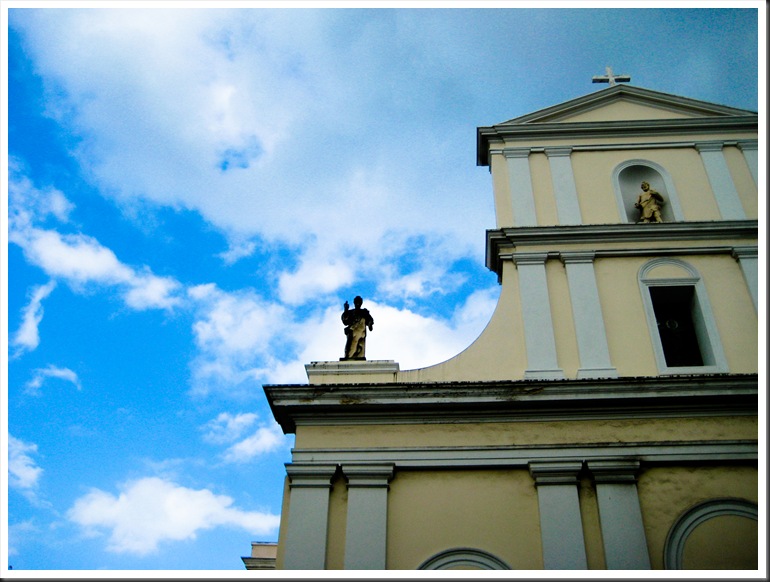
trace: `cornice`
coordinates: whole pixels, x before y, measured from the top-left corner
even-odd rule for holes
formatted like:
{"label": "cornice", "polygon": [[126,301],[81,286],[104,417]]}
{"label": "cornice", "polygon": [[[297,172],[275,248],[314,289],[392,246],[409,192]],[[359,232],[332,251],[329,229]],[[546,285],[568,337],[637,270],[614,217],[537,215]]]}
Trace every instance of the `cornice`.
{"label": "cornice", "polygon": [[757,375],[709,375],[569,380],[532,380],[481,382],[291,385],[265,385],[264,390],[275,418],[286,434],[295,432],[297,424],[325,424],[470,422],[559,419],[618,418],[645,416],[724,415],[757,414]]}
{"label": "cornice", "polygon": [[758,239],[758,220],[734,220],[730,221],[711,221],[634,224],[623,223],[590,225],[565,225],[514,227],[487,230],[486,251],[486,266],[501,276],[501,260],[514,260],[517,247],[526,246],[529,252],[533,246],[551,247],[542,251],[555,258],[562,252],[568,253],[571,246],[583,244],[634,243],[654,241],[661,244],[653,248],[605,248],[592,250],[596,257],[684,255],[691,254],[731,254],[735,246],[719,244],[695,246],[688,248],[666,247],[665,242],[682,241],[718,241],[742,239],[753,240]]}
{"label": "cornice", "polygon": [[742,131],[758,131],[758,115],[742,115],[737,116],[677,119],[634,120],[587,122],[555,122],[524,124],[503,124],[477,128],[477,166],[489,166],[489,151],[491,144],[500,144],[518,141],[562,138],[601,139],[605,138],[682,135],[680,136]]}
{"label": "cornice", "polygon": [[714,461],[756,461],[758,457],[758,442],[754,440],[697,440],[693,441],[662,441],[640,442],[527,444],[472,446],[309,448],[296,448],[292,450],[293,462],[326,464],[337,463],[345,467],[363,463],[391,463],[400,470],[435,468],[474,468],[483,467],[526,468],[533,462],[550,463],[558,462],[571,463],[577,461],[578,467],[572,468],[580,470],[583,463],[600,468],[613,464],[627,469],[629,460],[635,464],[656,465],[671,463]]}

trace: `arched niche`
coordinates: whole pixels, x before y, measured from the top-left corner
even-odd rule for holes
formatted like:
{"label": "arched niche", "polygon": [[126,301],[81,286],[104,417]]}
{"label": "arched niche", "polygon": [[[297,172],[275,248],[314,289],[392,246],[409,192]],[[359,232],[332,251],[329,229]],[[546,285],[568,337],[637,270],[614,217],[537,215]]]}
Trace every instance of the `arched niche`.
{"label": "arched niche", "polygon": [[418,569],[423,570],[438,570],[461,569],[486,570],[511,570],[510,566],[500,559],[493,555],[485,551],[473,548],[455,548],[438,553],[421,564]]}
{"label": "arched niche", "polygon": [[621,222],[632,223],[638,222],[640,214],[635,205],[638,196],[641,192],[641,184],[644,180],[650,184],[651,189],[655,190],[663,196],[665,202],[661,209],[661,215],[664,222],[675,222],[684,220],[678,198],[673,183],[667,171],[657,163],[641,159],[632,159],[619,164],[613,171],[613,183]]}
{"label": "arched niche", "polygon": [[677,520],[668,533],[664,548],[664,569],[706,569],[711,570],[732,569],[751,570],[757,568],[758,543],[757,539],[758,527],[758,509],[756,504],[742,499],[720,498],[702,502],[686,510]]}

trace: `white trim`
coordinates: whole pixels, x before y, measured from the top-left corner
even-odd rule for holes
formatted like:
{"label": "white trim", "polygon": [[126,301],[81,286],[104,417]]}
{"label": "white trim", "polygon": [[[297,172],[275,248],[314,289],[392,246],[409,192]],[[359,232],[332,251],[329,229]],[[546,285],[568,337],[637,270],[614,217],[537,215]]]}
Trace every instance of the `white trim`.
{"label": "white trim", "polygon": [[301,570],[325,570],[326,558],[328,512],[331,481],[337,467],[336,463],[332,464],[293,463],[285,465],[290,481],[290,494],[285,546],[284,569]]}
{"label": "white trim", "polygon": [[732,256],[738,261],[740,266],[752,299],[755,311],[758,311],[758,247],[754,246],[740,246],[733,248]]}
{"label": "white trim", "polygon": [[728,220],[745,219],[746,215],[744,210],[724,156],[722,142],[700,143],[695,147],[700,154],[710,185],[722,218]]}
{"label": "white trim", "polygon": [[544,151],[548,158],[559,224],[566,225],[582,224],[582,220],[571,160],[570,154],[572,150],[568,147],[547,147]]}
{"label": "white trim", "polygon": [[[662,257],[648,261],[640,269],[638,277],[642,302],[648,324],[654,355],[660,374],[682,374],[723,373],[729,371],[716,324],[704,284],[697,270],[686,262],[674,258]],[[703,366],[681,367],[671,367],[667,365],[660,337],[657,331],[657,324],[649,289],[655,286],[690,286],[694,287],[696,305],[693,311],[693,318],[704,364]],[[648,278],[649,271],[661,265],[672,265],[684,269],[690,276],[672,278]]]}
{"label": "white trim", "polygon": [[554,333],[545,267],[547,253],[513,253],[513,260],[519,272],[519,288],[525,338],[527,361],[527,368],[524,373],[524,379],[560,379],[565,377],[558,365]]}
{"label": "white trim", "polygon": [[[620,220],[624,223],[635,224],[636,220],[629,219],[629,212],[636,212],[633,205],[639,192],[635,191],[630,194],[623,192],[620,181],[620,176],[623,171],[633,166],[645,167],[656,174],[663,183],[663,187],[656,187],[655,180],[652,176],[644,176],[654,189],[661,189],[665,200],[665,204],[663,212],[664,220],[680,222],[685,220],[684,216],[673,181],[669,173],[664,167],[657,163],[646,159],[637,158],[622,162],[615,167],[612,172],[612,182],[616,198]],[[669,207],[670,213],[666,212],[665,206]],[[667,213],[670,220],[665,220]],[[640,190],[640,185],[636,185]]]}
{"label": "white trim", "polygon": [[388,483],[392,477],[394,465],[390,463],[385,464],[343,465],[343,471],[348,480],[347,521],[346,528],[344,569],[349,570],[386,570],[387,521]]}
{"label": "white trim", "polygon": [[758,172],[758,141],[738,141],[737,146],[743,153],[746,162],[754,179],[755,184],[759,185]]}
{"label": "white trim", "polygon": [[708,440],[710,441],[621,443],[601,444],[594,443],[576,444],[474,446],[420,447],[394,447],[303,449],[292,449],[292,460],[297,463],[318,463],[365,464],[390,463],[400,469],[447,468],[482,468],[486,467],[515,468],[527,467],[530,462],[550,462],[562,460],[581,463],[619,458],[657,464],[691,462],[739,461],[754,462],[758,459],[758,444],[756,440]]}
{"label": "white trim", "polygon": [[510,197],[513,213],[513,226],[536,226],[537,222],[529,161],[529,149],[524,147],[519,149],[504,149],[503,153],[507,163],[508,181],[510,193]]}
{"label": "white trim", "polygon": [[710,519],[725,515],[734,515],[751,519],[758,521],[758,508],[756,504],[743,499],[724,498],[705,501],[692,507],[679,517],[668,533],[664,547],[664,568],[669,570],[676,569],[683,569],[683,559],[684,549],[687,539],[697,526]]}
{"label": "white trim", "polygon": [[587,462],[588,469],[593,473],[605,556],[606,568],[612,570],[650,570],[651,566],[636,483],[636,475],[640,466],[640,461],[632,459],[600,459]]}
{"label": "white trim", "polygon": [[490,570],[509,570],[512,568],[502,560],[490,553],[474,548],[453,548],[436,554],[422,563],[417,569],[422,570],[469,569]]}
{"label": "white trim", "polygon": [[605,328],[593,264],[594,252],[560,252],[560,257],[566,269],[580,364],[576,378],[589,378],[618,377],[617,369],[611,363]]}
{"label": "white trim", "polygon": [[578,570],[587,569],[587,561],[578,493],[578,474],[582,468],[582,462],[572,461],[554,461],[550,462],[530,462],[529,468],[537,489],[544,570]]}

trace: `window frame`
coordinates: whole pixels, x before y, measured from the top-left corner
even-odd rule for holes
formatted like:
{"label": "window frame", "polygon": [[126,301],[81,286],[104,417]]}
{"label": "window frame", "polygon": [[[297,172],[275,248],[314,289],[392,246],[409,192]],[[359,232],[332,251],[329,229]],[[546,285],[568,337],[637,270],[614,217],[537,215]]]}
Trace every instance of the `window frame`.
{"label": "window frame", "polygon": [[[639,282],[641,295],[656,364],[661,375],[697,374],[710,373],[728,373],[728,367],[713,314],[703,281],[696,269],[684,261],[672,258],[656,258],[645,263],[639,271]],[[703,366],[668,366],[657,326],[657,321],[650,292],[650,287],[673,287],[675,286],[690,286],[694,288],[693,300],[695,304],[693,308],[692,316],[703,362]],[[678,267],[686,272],[683,276],[659,278],[649,276],[654,269],[665,265]]]}

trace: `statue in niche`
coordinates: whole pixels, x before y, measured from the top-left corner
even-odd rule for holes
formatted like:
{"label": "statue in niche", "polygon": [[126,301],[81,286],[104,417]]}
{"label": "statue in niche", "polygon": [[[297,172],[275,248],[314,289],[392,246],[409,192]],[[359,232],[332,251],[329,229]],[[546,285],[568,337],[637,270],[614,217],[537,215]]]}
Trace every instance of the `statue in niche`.
{"label": "statue in niche", "polygon": [[365,360],[365,348],[367,328],[371,331],[373,330],[373,319],[368,310],[361,307],[363,302],[360,296],[354,297],[354,309],[350,310],[347,300],[344,304],[344,310],[341,316],[342,322],[345,326],[344,332],[347,337],[345,349],[345,357],[340,360]]}
{"label": "statue in niche", "polygon": [[644,181],[641,184],[642,191],[638,196],[635,206],[641,213],[638,222],[647,223],[654,222],[659,223],[663,222],[661,215],[661,208],[665,203],[661,194],[651,188],[648,182]]}

